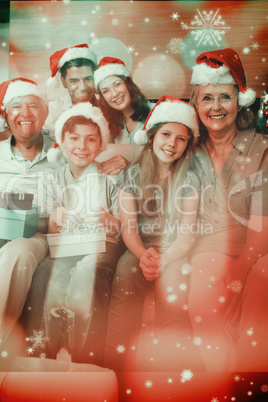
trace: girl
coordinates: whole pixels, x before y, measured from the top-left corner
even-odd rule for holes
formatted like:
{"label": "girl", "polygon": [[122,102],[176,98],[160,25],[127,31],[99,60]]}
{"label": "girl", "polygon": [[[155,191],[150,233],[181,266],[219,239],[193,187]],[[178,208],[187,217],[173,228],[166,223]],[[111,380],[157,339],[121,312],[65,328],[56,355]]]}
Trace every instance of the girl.
{"label": "girl", "polygon": [[[172,356],[176,357],[174,368],[183,361],[189,362],[190,356],[185,352],[178,358],[175,353],[177,344],[181,344],[181,349],[186,348],[191,329],[186,308],[187,304],[186,290],[189,267],[182,258],[190,248],[194,239],[196,215],[199,199],[199,185],[195,174],[188,170],[192,148],[199,135],[196,114],[192,106],[175,98],[163,96],[158,101],[147,118],[143,130],[136,135],[136,141],[142,143],[141,136],[146,136],[147,143],[142,153],[119,177],[118,183],[119,191],[119,206],[122,236],[128,250],[119,260],[113,284],[113,290],[110,307],[107,333],[106,356],[105,365],[117,370],[132,370],[133,364],[127,365],[126,361],[130,356],[131,351],[136,349],[137,336],[141,320],[141,313],[148,282],[154,281],[156,302],[156,323],[163,337],[168,336],[169,340],[157,345],[161,356],[162,347],[169,369],[172,367]],[[165,361],[160,366],[161,370],[165,370]]]}
{"label": "girl", "polygon": [[[96,90],[99,94],[100,98],[100,107],[109,123],[109,127],[111,135],[111,141],[115,143],[129,144],[133,144],[135,133],[142,128],[145,121],[149,113],[153,106],[145,97],[141,92],[137,85],[131,79],[130,74],[125,65],[120,59],[109,57],[105,57],[100,60],[98,68],[94,73],[94,79]],[[106,162],[101,165],[102,170],[98,170],[102,173],[110,174],[115,170],[115,174],[119,174],[120,170],[127,166],[128,162],[121,155]]]}

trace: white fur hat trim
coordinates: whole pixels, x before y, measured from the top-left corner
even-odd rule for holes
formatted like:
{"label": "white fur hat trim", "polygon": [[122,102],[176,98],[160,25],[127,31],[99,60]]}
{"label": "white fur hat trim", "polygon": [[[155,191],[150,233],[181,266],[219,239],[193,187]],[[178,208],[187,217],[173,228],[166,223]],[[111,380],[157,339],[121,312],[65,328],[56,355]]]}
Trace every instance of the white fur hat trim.
{"label": "white fur hat trim", "polygon": [[96,54],[89,49],[90,48],[73,47],[73,48],[68,49],[64,54],[59,61],[58,65],[58,69],[59,69],[67,62],[71,60],[79,58],[83,58],[91,60],[96,67],[97,65],[97,59]]}
{"label": "white fur hat trim", "polygon": [[13,98],[18,97],[33,95],[38,97],[42,99],[45,103],[47,102],[45,94],[41,92],[37,85],[32,84],[28,82],[16,80],[16,81],[10,83],[7,89],[5,96],[3,100],[3,104],[2,109],[6,109],[9,103]]}
{"label": "white fur hat trim", "polygon": [[123,76],[128,77],[130,74],[127,68],[121,64],[111,63],[109,63],[97,69],[94,73],[94,81],[96,89],[98,89],[98,87],[101,81],[110,76]]}
{"label": "white fur hat trim", "polygon": [[211,84],[211,85],[230,84],[237,85],[236,81],[228,68],[224,65],[218,68],[212,68],[204,63],[202,63],[194,66],[191,80],[191,84],[205,86]]}
{"label": "white fur hat trim", "polygon": [[[205,64],[206,63],[202,63],[194,66],[191,80],[191,84],[196,85],[200,85],[202,86],[211,85],[232,84],[238,86],[238,85],[232,74],[228,68],[224,65],[218,68],[213,68]],[[238,96],[238,103],[240,106],[247,107],[254,103],[256,99],[256,94],[254,90],[249,88],[244,92],[239,91]]]}

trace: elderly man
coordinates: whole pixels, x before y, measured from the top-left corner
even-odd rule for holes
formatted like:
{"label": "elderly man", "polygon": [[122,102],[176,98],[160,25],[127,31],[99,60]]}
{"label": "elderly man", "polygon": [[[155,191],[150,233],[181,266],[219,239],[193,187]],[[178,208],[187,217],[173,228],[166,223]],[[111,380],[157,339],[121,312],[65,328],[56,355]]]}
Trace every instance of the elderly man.
{"label": "elderly man", "polygon": [[[48,114],[48,106],[35,82],[24,78],[17,78],[1,83],[0,92],[1,121],[5,120],[12,133],[8,139],[0,142],[0,187],[1,191],[25,192],[34,194],[34,204],[40,203],[38,199],[38,183],[43,172],[49,171],[57,166],[47,161],[47,152],[53,145],[53,141],[41,131]],[[15,324],[21,313],[32,279],[33,273],[40,262],[44,259],[48,252],[48,246],[44,235],[39,232],[30,238],[20,238],[6,243],[0,250],[0,346]]]}
{"label": "elderly man", "polygon": [[49,102],[49,114],[44,127],[49,130],[52,136],[54,135],[54,126],[56,121],[64,111],[71,107],[74,104],[81,102],[89,102],[96,106],[97,100],[95,95],[94,78],[94,73],[97,63],[96,55],[90,50],[87,44],[81,44],[76,46],[57,51],[51,55],[50,60],[51,77],[47,81],[47,87],[49,92],[58,87],[62,84],[67,91],[66,96],[61,96]]}

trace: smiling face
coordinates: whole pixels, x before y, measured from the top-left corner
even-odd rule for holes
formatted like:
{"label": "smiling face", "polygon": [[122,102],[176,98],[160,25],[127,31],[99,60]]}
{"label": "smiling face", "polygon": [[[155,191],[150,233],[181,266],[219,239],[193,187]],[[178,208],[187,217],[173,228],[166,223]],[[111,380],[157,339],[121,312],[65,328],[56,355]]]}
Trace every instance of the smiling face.
{"label": "smiling face", "polygon": [[209,96],[217,97],[221,96],[225,97],[229,97],[231,99],[226,103],[220,103],[218,99],[215,99],[213,103],[209,105],[203,105],[200,100],[196,100],[196,108],[198,112],[200,119],[208,131],[208,133],[219,133],[223,134],[232,131],[236,132],[236,125],[235,121],[237,116],[237,114],[240,109],[237,102],[237,91],[235,86],[231,84],[224,84],[216,86],[212,85],[203,86],[199,86],[196,96],[196,99],[203,99]]}
{"label": "smiling face", "polygon": [[74,177],[77,178],[81,175],[87,166],[93,163],[100,151],[101,147],[101,137],[100,133],[99,128],[96,124],[90,123],[88,124],[76,124],[71,132],[65,132],[64,137],[62,142],[62,146],[66,153],[69,163],[70,169]]}
{"label": "smiling face", "polygon": [[29,141],[33,142],[38,139],[39,141],[40,133],[47,117],[48,113],[48,108],[40,98],[34,95],[28,95],[26,96],[13,98],[10,102],[4,115],[6,119],[10,129],[16,141],[21,142],[25,141]]}
{"label": "smiling face", "polygon": [[127,87],[123,79],[117,76],[109,76],[102,81],[99,85],[99,90],[101,94],[109,106],[123,113],[127,113],[131,108],[131,98]]}
{"label": "smiling face", "polygon": [[86,65],[79,67],[72,67],[68,68],[64,79],[61,75],[61,80],[63,85],[68,91],[71,97],[72,103],[75,104],[81,102],[92,102],[95,94],[94,79],[93,72],[90,66]]}
{"label": "smiling face", "polygon": [[159,128],[154,137],[153,142],[153,151],[157,158],[159,166],[169,169],[173,163],[181,157],[185,150],[188,144],[189,136],[187,127],[182,124],[173,122],[171,123],[166,123],[161,127]]}

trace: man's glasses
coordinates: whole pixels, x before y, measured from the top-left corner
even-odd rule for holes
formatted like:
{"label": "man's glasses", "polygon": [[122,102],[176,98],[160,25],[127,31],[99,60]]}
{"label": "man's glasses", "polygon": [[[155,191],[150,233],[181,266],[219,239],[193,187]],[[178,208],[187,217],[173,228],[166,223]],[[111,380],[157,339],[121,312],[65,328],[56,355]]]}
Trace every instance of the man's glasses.
{"label": "man's glasses", "polygon": [[206,106],[211,105],[214,103],[215,99],[218,99],[219,103],[222,105],[230,103],[237,95],[237,92],[235,95],[231,95],[227,93],[223,94],[222,93],[219,97],[215,97],[211,95],[204,95],[196,100],[199,101],[202,106]]}

